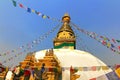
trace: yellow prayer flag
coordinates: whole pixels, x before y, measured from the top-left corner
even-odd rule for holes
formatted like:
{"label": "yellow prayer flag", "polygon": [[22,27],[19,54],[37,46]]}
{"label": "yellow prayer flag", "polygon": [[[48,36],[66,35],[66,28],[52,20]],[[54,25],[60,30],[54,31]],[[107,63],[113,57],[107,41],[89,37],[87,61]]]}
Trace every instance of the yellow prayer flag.
{"label": "yellow prayer flag", "polygon": [[110,69],[106,66],[102,66],[102,70],[107,70]]}
{"label": "yellow prayer flag", "polygon": [[120,67],[114,71],[116,72],[116,73],[119,78],[120,78]]}
{"label": "yellow prayer flag", "polygon": [[44,15],[43,18],[44,19],[48,16]]}
{"label": "yellow prayer flag", "polygon": [[34,12],[36,11],[32,9],[33,14]]}
{"label": "yellow prayer flag", "polygon": [[108,39],[105,37],[102,38],[106,41]]}
{"label": "yellow prayer flag", "polygon": [[79,71],[83,71],[83,67],[79,67],[78,69]]}
{"label": "yellow prayer flag", "polygon": [[108,48],[112,46],[111,45],[110,43],[107,43],[107,46]]}

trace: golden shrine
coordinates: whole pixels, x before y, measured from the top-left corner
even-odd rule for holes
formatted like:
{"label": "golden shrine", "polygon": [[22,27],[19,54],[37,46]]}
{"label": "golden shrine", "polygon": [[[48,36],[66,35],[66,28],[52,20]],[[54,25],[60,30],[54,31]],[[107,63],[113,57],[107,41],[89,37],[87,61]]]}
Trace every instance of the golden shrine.
{"label": "golden shrine", "polygon": [[[54,53],[52,49],[47,51],[46,51],[45,55],[43,59],[38,59],[40,60],[36,61],[35,58],[34,54],[28,54],[25,59],[24,61],[20,62],[21,69],[22,67],[23,69],[28,66],[29,66],[30,69],[35,68],[41,69],[42,65],[45,64],[45,69],[46,69],[44,74],[42,75],[43,77],[42,78],[46,77],[44,78],[47,78],[44,80],[59,80],[58,77],[59,79],[59,75],[61,75],[61,70],[60,63],[56,56],[55,57]],[[31,79],[30,77],[30,80],[34,80],[34,78]]]}

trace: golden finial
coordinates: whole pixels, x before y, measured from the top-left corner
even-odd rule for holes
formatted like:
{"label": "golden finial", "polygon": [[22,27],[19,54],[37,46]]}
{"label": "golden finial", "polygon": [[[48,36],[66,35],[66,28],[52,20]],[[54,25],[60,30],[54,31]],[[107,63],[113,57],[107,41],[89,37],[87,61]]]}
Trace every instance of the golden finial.
{"label": "golden finial", "polygon": [[68,16],[69,18],[69,14],[67,13],[65,13],[64,16]]}
{"label": "golden finial", "polygon": [[69,23],[71,18],[70,17],[68,13],[65,13],[63,17],[62,18],[63,23],[64,22],[68,22]]}

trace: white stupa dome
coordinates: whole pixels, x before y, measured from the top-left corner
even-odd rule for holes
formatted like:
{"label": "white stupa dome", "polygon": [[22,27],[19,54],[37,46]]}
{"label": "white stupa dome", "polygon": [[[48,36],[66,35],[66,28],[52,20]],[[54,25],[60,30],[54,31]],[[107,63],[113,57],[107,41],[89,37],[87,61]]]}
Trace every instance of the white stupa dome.
{"label": "white stupa dome", "polygon": [[[85,67],[100,66],[107,66],[106,64],[96,57],[91,54],[87,52],[78,50],[66,49],[53,49],[54,51],[54,53],[57,57],[60,62],[61,67],[72,67],[70,66],[75,67]],[[95,71],[78,71],[76,74],[80,75],[80,78],[76,79],[79,80],[89,80],[89,79],[98,77],[102,75],[104,75],[112,71],[113,70],[109,68],[108,70],[102,70],[102,69],[98,71],[97,70]],[[70,70],[65,68],[64,72],[63,70],[62,73],[62,80],[70,80]],[[44,59],[43,58],[45,55],[46,50],[42,50],[37,52],[36,51],[35,56],[36,60],[40,59]],[[106,79],[108,78],[104,79],[104,80],[108,80]]]}

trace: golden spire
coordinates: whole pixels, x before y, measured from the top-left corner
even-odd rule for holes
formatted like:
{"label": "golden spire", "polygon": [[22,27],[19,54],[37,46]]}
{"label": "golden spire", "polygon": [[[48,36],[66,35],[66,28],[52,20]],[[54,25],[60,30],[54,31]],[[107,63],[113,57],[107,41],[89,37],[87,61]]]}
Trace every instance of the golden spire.
{"label": "golden spire", "polygon": [[70,25],[69,24],[71,18],[70,17],[68,13],[65,13],[63,17],[62,18],[63,24],[60,29],[58,33],[64,31],[71,32],[74,36],[74,34],[73,30],[72,30]]}
{"label": "golden spire", "polygon": [[66,48],[75,49],[76,47],[76,40],[74,32],[71,27],[69,23],[70,23],[70,19],[71,19],[69,15],[67,13],[65,14],[64,15],[62,18],[63,23],[57,34],[57,35],[54,40],[54,48]]}

